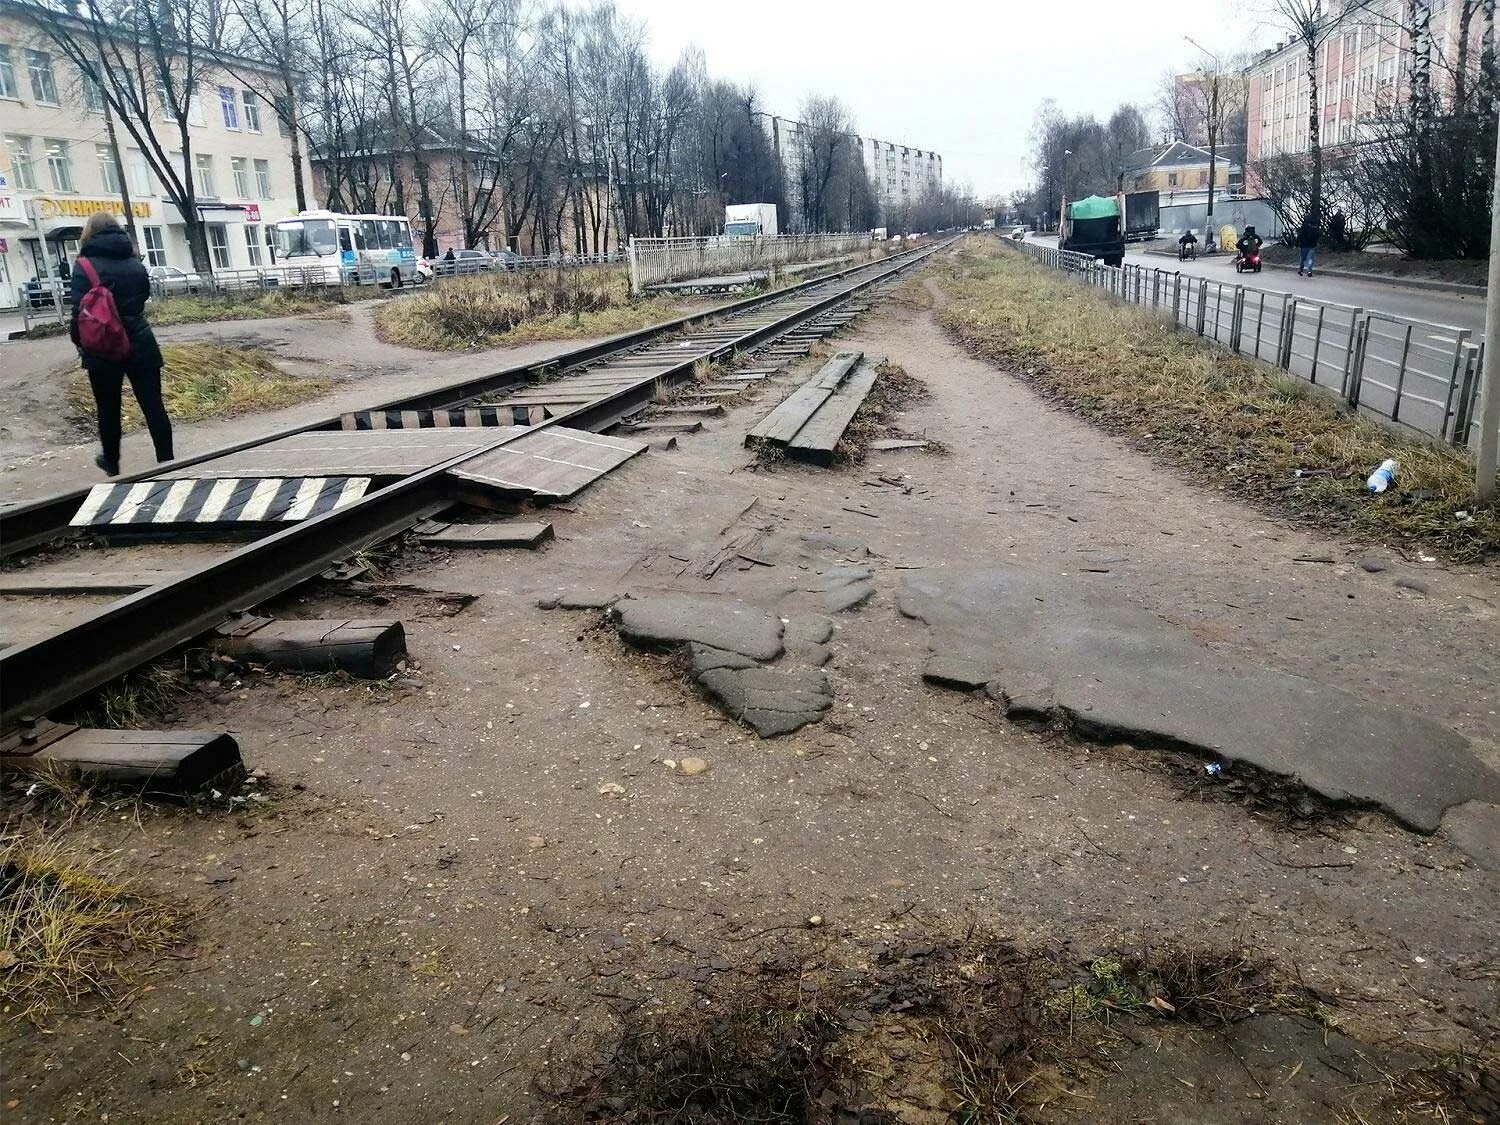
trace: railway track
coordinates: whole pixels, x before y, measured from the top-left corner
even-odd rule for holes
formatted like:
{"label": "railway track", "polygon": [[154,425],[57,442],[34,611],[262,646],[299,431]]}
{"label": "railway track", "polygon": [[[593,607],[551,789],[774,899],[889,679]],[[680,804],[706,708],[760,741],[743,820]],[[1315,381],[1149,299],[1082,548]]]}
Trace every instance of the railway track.
{"label": "railway track", "polygon": [[[779,367],[849,320],[839,306],[918,263],[940,247],[930,246],[587,346],[536,364],[523,365],[182,460],[103,486],[75,490],[0,511],[0,540],[7,555],[85,533],[99,545],[81,553],[109,565],[109,552],[122,536],[257,534],[251,542],[115,600],[62,628],[0,651],[0,735],[32,729],[43,717],[343,561],[464,501],[555,499],[572,494],[646,446],[603,435],[648,407],[664,386],[692,379],[698,365],[749,353]],[[761,378],[754,363],[733,378]]]}

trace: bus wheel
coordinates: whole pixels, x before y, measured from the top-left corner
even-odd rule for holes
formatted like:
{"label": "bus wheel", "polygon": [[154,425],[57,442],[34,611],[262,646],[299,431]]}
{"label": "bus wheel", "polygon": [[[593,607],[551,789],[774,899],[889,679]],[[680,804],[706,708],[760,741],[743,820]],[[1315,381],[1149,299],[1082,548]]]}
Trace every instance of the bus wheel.
{"label": "bus wheel", "polygon": [[402,277],[399,268],[392,268],[390,278],[390,287],[393,289],[398,289],[402,287]]}

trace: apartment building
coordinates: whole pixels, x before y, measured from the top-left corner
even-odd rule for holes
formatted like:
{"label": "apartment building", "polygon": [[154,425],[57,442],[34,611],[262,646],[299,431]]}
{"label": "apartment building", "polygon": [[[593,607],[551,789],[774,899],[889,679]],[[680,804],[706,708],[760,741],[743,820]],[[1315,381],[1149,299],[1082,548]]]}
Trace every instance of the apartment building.
{"label": "apartment building", "polygon": [[913,204],[929,189],[934,190],[942,186],[942,157],[934,152],[871,137],[860,140],[862,157],[869,179],[879,201],[882,215],[888,217],[899,215],[903,209]]}
{"label": "apartment building", "polygon": [[[862,161],[883,216],[891,219],[916,202],[928,189],[942,185],[942,158],[935,152],[873,138],[850,135],[860,151]],[[801,229],[801,217],[795,191],[790,187],[799,181],[806,147],[803,122],[763,113],[759,118],[770,140],[788,190],[792,230]]]}
{"label": "apartment building", "polygon": [[[102,97],[52,43],[38,20],[50,17],[28,6],[0,1],[0,307],[14,307],[28,278],[68,277],[84,219],[99,209],[123,214],[122,185],[128,192],[140,239],[140,252],[148,264],[193,269],[182,218],[123,124],[116,122],[117,147],[109,145]],[[248,61],[225,57],[221,67],[208,71],[189,112],[198,215],[205,224],[213,268],[217,271],[270,265],[268,225],[297,212],[291,146],[278,116],[255,87],[256,67]],[[165,115],[154,127],[169,150],[175,147],[177,124]],[[304,159],[304,183],[313,184]]]}
{"label": "apartment building", "polygon": [[[1332,149],[1360,142],[1362,126],[1403,95],[1411,54],[1410,37],[1402,26],[1407,14],[1405,0],[1388,0],[1382,5],[1352,6],[1337,15],[1317,51],[1315,73],[1310,83],[1305,45],[1296,41],[1281,44],[1258,57],[1249,67],[1247,142],[1247,160],[1250,164],[1283,153],[1298,154],[1309,150],[1310,90],[1318,90],[1320,144]],[[1429,5],[1434,82],[1441,81],[1442,69],[1457,59],[1463,3],[1443,1]],[[1470,26],[1470,59],[1477,64],[1484,22],[1476,16]]]}

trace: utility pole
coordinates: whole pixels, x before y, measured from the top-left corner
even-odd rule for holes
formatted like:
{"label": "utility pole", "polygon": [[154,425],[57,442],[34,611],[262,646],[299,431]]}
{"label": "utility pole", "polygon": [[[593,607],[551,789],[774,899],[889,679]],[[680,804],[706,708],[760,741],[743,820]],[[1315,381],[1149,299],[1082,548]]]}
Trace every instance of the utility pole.
{"label": "utility pole", "polygon": [[1183,38],[1214,63],[1214,73],[1210,75],[1200,67],[1199,80],[1208,84],[1206,90],[1200,92],[1200,97],[1205,98],[1205,123],[1209,144],[1209,164],[1204,251],[1207,255],[1215,250],[1212,224],[1216,170],[1216,154],[1219,125],[1218,119],[1222,114],[1221,95],[1222,64],[1217,55],[1209,51],[1188,35]]}
{"label": "utility pole", "polygon": [[1492,186],[1492,215],[1486,310],[1486,329],[1480,389],[1482,399],[1479,426],[1479,441],[1476,459],[1476,495],[1480,503],[1493,502],[1496,494],[1497,447],[1500,443],[1500,349],[1496,348],[1497,333],[1500,329],[1500,251],[1500,185],[1500,131],[1497,132],[1496,172]]}

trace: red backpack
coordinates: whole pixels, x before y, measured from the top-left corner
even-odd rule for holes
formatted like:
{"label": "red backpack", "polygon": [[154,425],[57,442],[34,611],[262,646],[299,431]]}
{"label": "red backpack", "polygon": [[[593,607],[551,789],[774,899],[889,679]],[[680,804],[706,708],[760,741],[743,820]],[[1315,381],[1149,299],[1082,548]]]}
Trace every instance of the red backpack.
{"label": "red backpack", "polygon": [[103,284],[92,262],[81,254],[76,260],[91,284],[79,303],[77,321],[79,347],[86,352],[96,357],[118,362],[128,359],[132,352],[132,343],[118,310],[112,290]]}

